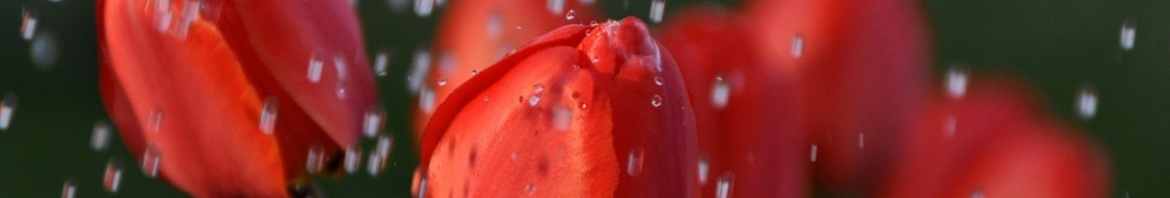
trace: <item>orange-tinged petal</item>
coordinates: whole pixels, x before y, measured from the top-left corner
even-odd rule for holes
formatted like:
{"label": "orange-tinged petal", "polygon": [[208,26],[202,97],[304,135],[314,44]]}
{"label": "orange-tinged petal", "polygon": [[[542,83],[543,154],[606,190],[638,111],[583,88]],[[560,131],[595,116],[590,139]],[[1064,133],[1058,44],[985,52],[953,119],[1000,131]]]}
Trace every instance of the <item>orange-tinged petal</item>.
{"label": "orange-tinged petal", "polygon": [[[639,19],[627,18],[620,22],[609,22],[596,26],[569,25],[545,34],[472,78],[459,87],[438,107],[423,138],[423,174],[427,180],[425,192],[428,196],[534,196],[643,197],[648,196],[691,197],[695,169],[693,117],[687,107],[688,103],[681,78],[670,56],[648,34],[646,27]],[[667,83],[661,86],[655,84],[656,77]]]}
{"label": "orange-tinged petal", "polygon": [[212,25],[203,21],[194,21],[184,38],[178,38],[169,30],[159,32],[154,22],[157,9],[172,9],[166,6],[155,7],[143,1],[110,0],[100,1],[103,50],[106,65],[102,71],[102,86],[106,105],[133,153],[137,154],[149,176],[155,170],[177,187],[197,196],[254,196],[275,197],[284,196],[285,179],[276,140],[273,136],[264,134],[258,126],[261,110],[261,99],[252,88],[235,56]]}
{"label": "orange-tinged petal", "polygon": [[696,8],[679,12],[670,19],[663,30],[661,40],[670,50],[681,68],[695,112],[698,131],[700,165],[699,176],[700,194],[704,197],[803,197],[807,186],[810,146],[799,131],[799,93],[796,87],[795,74],[777,64],[769,64],[758,51],[759,45],[746,34],[749,23],[742,22],[740,17],[730,14],[719,8]]}

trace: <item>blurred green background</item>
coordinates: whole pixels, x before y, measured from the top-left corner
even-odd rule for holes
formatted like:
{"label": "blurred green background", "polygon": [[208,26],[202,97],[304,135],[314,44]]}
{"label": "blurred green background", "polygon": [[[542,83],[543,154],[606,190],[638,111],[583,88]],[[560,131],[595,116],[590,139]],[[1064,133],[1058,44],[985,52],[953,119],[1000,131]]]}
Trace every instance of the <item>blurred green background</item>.
{"label": "blurred green background", "polygon": [[[940,87],[944,70],[951,65],[963,65],[976,73],[997,70],[1019,74],[1047,100],[1048,108],[1058,113],[1065,122],[1086,130],[1111,157],[1114,197],[1170,197],[1170,25],[1170,1],[1157,0],[1065,1],[1037,0],[987,0],[983,1],[925,0],[923,4],[932,27],[935,47],[935,87]],[[90,140],[95,123],[109,121],[102,108],[97,83],[97,52],[94,16],[94,1],[78,0],[0,0],[0,95],[16,97],[18,102],[10,127],[0,131],[0,197],[60,197],[64,184],[72,182],[79,197],[180,197],[185,195],[159,180],[146,178],[115,134],[106,150],[91,149]],[[378,79],[381,98],[389,113],[385,129],[395,137],[392,156],[381,175],[372,176],[363,170],[340,180],[318,180],[321,191],[331,197],[409,197],[412,172],[417,161],[408,136],[412,100],[405,83],[414,52],[428,46],[444,9],[439,5],[430,16],[415,15],[411,0],[356,0],[371,60],[378,50],[390,52],[390,73]],[[627,2],[598,0],[612,19],[630,15],[647,18],[650,1],[636,0]],[[1092,87],[1098,95],[1097,115],[1086,121],[1076,117],[1076,97],[1080,88]],[[103,171],[111,159],[125,164],[119,191],[112,193],[102,189]],[[713,5],[737,6],[738,1],[668,0],[664,19],[669,20],[674,11],[686,6]],[[1119,43],[1122,26],[1129,23],[1137,30],[1132,50],[1123,50]],[[37,18],[36,34],[29,40],[22,38],[21,27],[26,12]],[[374,140],[365,140],[365,148],[373,148]]]}

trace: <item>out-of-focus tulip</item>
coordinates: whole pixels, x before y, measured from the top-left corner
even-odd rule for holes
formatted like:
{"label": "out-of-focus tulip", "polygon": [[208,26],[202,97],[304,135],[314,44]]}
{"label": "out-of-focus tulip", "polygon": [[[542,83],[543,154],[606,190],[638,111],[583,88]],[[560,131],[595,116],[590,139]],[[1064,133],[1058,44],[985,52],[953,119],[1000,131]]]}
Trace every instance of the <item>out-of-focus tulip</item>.
{"label": "out-of-focus tulip", "polygon": [[1105,157],[1076,130],[1058,122],[1028,95],[1028,91],[1013,80],[1004,78],[989,78],[984,81],[973,82],[965,97],[957,100],[943,99],[937,100],[919,118],[919,124],[906,143],[909,147],[880,191],[882,197],[1107,197],[1109,192],[1108,172]]}
{"label": "out-of-focus tulip", "polygon": [[752,1],[747,8],[747,20],[751,22],[753,38],[764,46],[761,53],[772,62],[798,74],[802,93],[803,125],[812,144],[817,145],[819,156],[813,167],[818,182],[829,190],[846,194],[869,192],[896,159],[904,135],[914,124],[913,116],[924,96],[928,70],[928,37],[919,6],[914,1],[878,0],[846,1],[842,0],[810,1]]}
{"label": "out-of-focus tulip", "polygon": [[102,54],[101,85],[105,105],[128,147],[138,158],[148,176],[160,175],[180,189],[199,197],[286,197],[286,187],[291,180],[305,179],[305,173],[326,172],[336,168],[341,159],[340,152],[358,141],[364,115],[372,109],[376,101],[373,79],[367,65],[354,10],[344,1],[201,0],[101,0],[97,2],[99,34]]}
{"label": "out-of-focus tulip", "polygon": [[611,21],[594,26],[570,25],[559,28],[539,37],[462,84],[437,109],[422,140],[423,193],[430,196],[505,197],[533,196],[542,197],[692,197],[696,179],[695,124],[681,76],[671,56],[651,37],[642,21],[635,18],[627,18],[619,22]]}
{"label": "out-of-focus tulip", "polygon": [[693,106],[698,131],[699,173],[700,196],[710,197],[803,197],[807,188],[810,147],[800,130],[799,93],[795,86],[795,73],[779,65],[768,62],[760,52],[760,45],[746,33],[753,23],[716,8],[699,8],[675,13],[677,17],[669,19],[662,32],[661,41],[675,57],[683,74]]}
{"label": "out-of-focus tulip", "polygon": [[[589,23],[598,19],[593,4],[584,4],[580,1],[558,1],[561,5],[544,0],[478,0],[474,1],[453,1],[447,6],[430,56],[417,58],[427,58],[428,67],[413,72],[423,76],[412,76],[412,90],[416,91],[418,103],[414,118],[415,138],[419,138],[436,106],[442,103],[453,90],[468,79],[500,60],[508,53],[536,37],[563,25]],[[572,19],[567,17],[571,11]]]}

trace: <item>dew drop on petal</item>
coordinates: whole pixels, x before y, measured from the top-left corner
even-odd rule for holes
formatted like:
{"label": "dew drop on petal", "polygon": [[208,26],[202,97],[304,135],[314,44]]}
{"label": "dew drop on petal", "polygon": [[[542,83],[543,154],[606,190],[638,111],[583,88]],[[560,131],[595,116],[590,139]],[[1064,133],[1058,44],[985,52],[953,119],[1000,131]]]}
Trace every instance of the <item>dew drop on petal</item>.
{"label": "dew drop on petal", "polygon": [[654,80],[656,85],[661,86],[664,84],[664,79],[661,77],[655,77]]}
{"label": "dew drop on petal", "polygon": [[362,152],[360,144],[354,144],[348,148],[345,152],[344,166],[347,173],[352,174],[357,172],[360,165],[361,164]]}
{"label": "dew drop on petal", "polygon": [[651,103],[653,107],[658,107],[662,105],[663,101],[662,97],[659,95],[653,95],[651,99]]}
{"label": "dew drop on petal", "polygon": [[17,106],[18,100],[17,96],[12,93],[7,93],[0,101],[0,130],[6,130],[10,125]]}
{"label": "dew drop on petal", "polygon": [[711,97],[712,105],[717,109],[723,109],[727,104],[729,99],[730,91],[730,85],[721,77],[715,77],[711,90]]}
{"label": "dew drop on petal", "polygon": [[149,178],[155,178],[157,175],[160,168],[160,164],[162,156],[160,152],[156,148],[152,147],[147,147],[144,151],[141,160],[141,167],[144,174]]}
{"label": "dew drop on petal", "polygon": [[631,176],[635,176],[639,174],[643,168],[644,160],[644,150],[639,149],[629,151],[627,158],[626,170],[627,174]]}
{"label": "dew drop on petal", "polygon": [[307,154],[306,163],[306,170],[310,173],[317,173],[321,171],[324,166],[326,156],[322,148],[316,146],[312,146],[309,150]]}
{"label": "dew drop on petal", "polygon": [[651,3],[649,17],[650,18],[652,22],[657,23],[661,22],[664,13],[665,5],[665,0],[653,0]]}
{"label": "dew drop on petal", "polygon": [[699,180],[701,185],[705,185],[705,184],[707,180],[710,166],[708,157],[705,155],[700,155],[698,163],[698,174]]}
{"label": "dew drop on petal", "polygon": [[548,0],[547,3],[547,7],[550,12],[556,15],[558,15],[562,13],[564,9],[565,5],[565,0]]}
{"label": "dew drop on petal", "polygon": [[541,95],[544,90],[544,86],[543,85],[538,83],[533,86],[533,93],[531,97],[530,96],[528,101],[530,106],[535,107],[539,102],[541,98]]}
{"label": "dew drop on petal", "polygon": [[277,115],[278,115],[279,105],[276,98],[272,96],[267,96],[263,103],[259,121],[259,127],[262,132],[267,135],[271,135],[274,131]]}
{"label": "dew drop on petal", "polygon": [[308,80],[313,83],[316,83],[320,81],[321,76],[323,72],[324,62],[320,56],[315,52],[310,58],[308,65],[307,76]]}
{"label": "dew drop on petal", "polygon": [[588,108],[588,104],[586,103],[579,103],[578,107],[583,110],[587,109]]}
{"label": "dew drop on petal", "polygon": [[444,86],[448,83],[447,82],[446,78],[441,78],[437,83],[440,87]]}
{"label": "dew drop on petal", "polygon": [[171,5],[171,0],[156,0],[155,3],[153,13],[155,26],[160,33],[168,31],[171,27],[172,20]]}
{"label": "dew drop on petal", "polygon": [[385,51],[379,51],[375,56],[374,67],[374,71],[378,77],[382,77],[386,76],[388,72],[388,66],[390,62],[390,56],[389,52]]}
{"label": "dew drop on petal", "polygon": [[33,36],[36,31],[38,20],[38,15],[36,11],[25,6],[22,10],[23,19],[22,20],[21,31],[21,35],[24,40],[32,40]]}
{"label": "dew drop on petal", "polygon": [[805,40],[803,36],[798,34],[793,37],[791,43],[791,55],[795,58],[799,58],[803,55],[804,41]]}
{"label": "dew drop on petal", "polygon": [[70,179],[71,180],[66,180],[62,187],[61,196],[63,198],[74,198],[76,193],[76,186],[75,182]]}
{"label": "dew drop on petal", "polygon": [[97,151],[102,151],[106,149],[108,145],[111,133],[110,127],[108,123],[104,121],[98,121],[94,124],[91,136],[91,148]]}
{"label": "dew drop on petal", "polygon": [[1077,101],[1078,105],[1078,114],[1082,120],[1087,120],[1091,119],[1095,115],[1098,101],[1098,97],[1097,94],[1092,87],[1086,85],[1081,88],[1079,92]]}
{"label": "dew drop on petal", "polygon": [[1131,50],[1134,46],[1136,35],[1136,25],[1132,21],[1128,21],[1123,22],[1120,32],[1120,45],[1123,50],[1127,51]]}
{"label": "dew drop on petal", "polygon": [[419,104],[419,108],[428,114],[432,113],[434,111],[435,105],[436,96],[434,92],[428,88],[424,88],[421,92],[418,100]]}
{"label": "dew drop on petal", "polygon": [[106,191],[111,192],[117,192],[119,188],[122,175],[123,166],[121,161],[112,157],[107,164],[104,174],[103,179],[103,187]]}
{"label": "dew drop on petal", "polygon": [[734,173],[727,171],[729,172],[725,172],[717,179],[715,197],[720,198],[728,198],[732,196],[732,192],[734,181]]}
{"label": "dew drop on petal", "polygon": [[817,161],[818,151],[818,147],[816,144],[812,144],[811,147],[810,156],[810,160],[811,162],[815,162]]}
{"label": "dew drop on petal", "polygon": [[864,133],[858,133],[858,144],[859,148],[864,148],[864,144],[865,138]]}
{"label": "dew drop on petal", "polygon": [[968,80],[968,73],[965,69],[957,67],[952,67],[948,69],[946,78],[947,92],[950,97],[954,99],[962,98],[965,94],[966,89]]}
{"label": "dew drop on petal", "polygon": [[567,14],[565,16],[566,20],[573,20],[575,17],[575,11],[573,10],[569,10]]}

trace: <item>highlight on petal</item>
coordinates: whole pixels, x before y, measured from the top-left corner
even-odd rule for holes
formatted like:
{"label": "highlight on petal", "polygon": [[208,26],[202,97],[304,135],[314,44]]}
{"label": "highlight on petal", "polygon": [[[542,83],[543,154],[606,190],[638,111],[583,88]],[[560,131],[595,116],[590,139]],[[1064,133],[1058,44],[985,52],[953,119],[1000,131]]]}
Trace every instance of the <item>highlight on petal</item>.
{"label": "highlight on petal", "polygon": [[[543,197],[590,196],[644,197],[648,196],[691,197],[695,178],[694,119],[687,107],[688,101],[681,77],[671,57],[650,37],[644,24],[636,18],[628,18],[618,22],[608,22],[595,26],[567,25],[542,36],[470,79],[455,90],[438,108],[424,134],[420,191],[428,196],[440,195],[482,197],[539,196]],[[663,86],[657,85],[655,79],[666,82]]]}
{"label": "highlight on petal", "polygon": [[753,21],[753,38],[764,46],[762,53],[773,62],[797,74],[802,92],[803,130],[807,131],[811,143],[818,146],[819,158],[813,165],[817,182],[832,192],[838,192],[842,195],[854,193],[868,194],[896,158],[906,132],[914,125],[913,115],[924,95],[929,58],[926,27],[916,2],[892,0],[831,1],[752,1],[747,6],[748,20]]}
{"label": "highlight on petal", "polygon": [[[454,1],[447,6],[432,49],[427,56],[415,57],[427,59],[421,63],[430,63],[422,67],[413,68],[410,82],[419,105],[414,109],[414,134],[416,140],[420,139],[435,106],[444,102],[450,93],[468,79],[477,74],[536,37],[563,25],[588,23],[599,18],[595,16],[599,13],[593,5],[575,1],[567,1],[525,0],[521,1],[503,0],[485,0],[481,1]],[[567,21],[564,16],[572,10],[574,18]]]}
{"label": "highlight on petal", "polygon": [[692,8],[676,12],[675,17],[668,19],[660,38],[663,43],[675,57],[683,74],[695,114],[698,131],[699,171],[699,194],[704,197],[806,197],[808,163],[809,145],[799,127],[800,112],[798,108],[800,93],[796,87],[795,73],[786,70],[778,64],[769,63],[759,51],[760,45],[749,37],[746,33],[753,23],[744,21],[739,17],[719,8]]}
{"label": "highlight on petal", "polygon": [[1103,197],[1110,194],[1108,176],[1107,159],[1082,133],[1056,120],[1041,107],[1016,80],[1002,77],[975,79],[966,97],[954,100],[939,96],[920,117],[921,122],[906,142],[909,146],[903,161],[898,162],[878,195],[884,197],[990,197],[1011,196],[1034,197]]}
{"label": "highlight on petal", "polygon": [[200,0],[150,1],[140,0],[98,0],[99,37],[102,53],[101,84],[105,105],[131,151],[137,155],[148,176],[161,175],[177,187],[196,196],[234,196],[277,197],[286,196],[286,186],[292,180],[301,180],[311,165],[311,153],[318,152],[325,164],[340,160],[339,152],[359,139],[362,117],[376,102],[371,72],[367,68],[353,10],[343,2],[313,1],[309,2]]}

